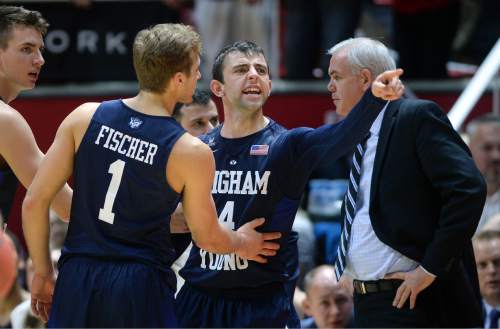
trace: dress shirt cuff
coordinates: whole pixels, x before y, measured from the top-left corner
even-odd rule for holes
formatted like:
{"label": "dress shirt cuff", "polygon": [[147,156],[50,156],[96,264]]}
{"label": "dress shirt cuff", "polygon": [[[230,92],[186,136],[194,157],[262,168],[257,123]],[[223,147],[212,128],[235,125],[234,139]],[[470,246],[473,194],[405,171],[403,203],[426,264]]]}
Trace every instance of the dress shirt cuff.
{"label": "dress shirt cuff", "polygon": [[437,276],[428,271],[421,265],[419,267],[425,272],[434,278]]}

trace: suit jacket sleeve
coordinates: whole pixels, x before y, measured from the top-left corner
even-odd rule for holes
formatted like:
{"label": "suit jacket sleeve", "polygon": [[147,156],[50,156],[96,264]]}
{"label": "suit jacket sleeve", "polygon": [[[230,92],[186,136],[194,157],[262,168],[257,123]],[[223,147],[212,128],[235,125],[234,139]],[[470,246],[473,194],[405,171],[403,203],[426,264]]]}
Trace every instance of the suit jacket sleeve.
{"label": "suit jacket sleeve", "polygon": [[476,229],[486,197],[486,185],[472,158],[469,150],[460,137],[454,130],[445,114],[435,103],[425,102],[423,107],[417,108],[414,114],[417,156],[427,177],[440,196],[440,200],[436,200],[440,205],[440,215],[432,241],[427,247],[421,265],[430,272],[438,276],[447,272],[455,261],[461,256],[465,247],[470,240]]}

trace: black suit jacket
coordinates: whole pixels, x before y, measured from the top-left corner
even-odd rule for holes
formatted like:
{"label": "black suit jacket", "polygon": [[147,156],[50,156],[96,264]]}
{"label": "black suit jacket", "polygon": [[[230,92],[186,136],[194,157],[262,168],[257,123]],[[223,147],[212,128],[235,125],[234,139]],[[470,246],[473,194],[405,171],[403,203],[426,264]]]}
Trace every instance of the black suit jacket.
{"label": "black suit jacket", "polygon": [[402,99],[389,104],[384,115],[380,132],[373,171],[370,198],[370,215],[373,229],[381,241],[408,257],[419,262],[426,270],[436,275],[436,279],[426,292],[431,294],[432,311],[438,310],[439,326],[470,327],[481,326],[482,320],[477,275],[471,241],[481,215],[486,195],[486,185],[472,158],[468,148],[453,128],[444,112],[433,102],[421,100],[408,100]]}

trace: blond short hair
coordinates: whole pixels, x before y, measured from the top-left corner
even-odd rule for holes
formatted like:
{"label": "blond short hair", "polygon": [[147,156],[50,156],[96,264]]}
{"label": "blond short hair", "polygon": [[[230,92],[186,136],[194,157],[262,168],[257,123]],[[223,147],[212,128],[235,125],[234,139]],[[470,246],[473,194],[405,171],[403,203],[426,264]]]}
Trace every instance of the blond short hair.
{"label": "blond short hair", "polygon": [[168,87],[169,80],[178,72],[182,72],[189,76],[192,65],[199,55],[201,51],[201,41],[200,36],[196,33],[192,27],[181,24],[159,24],[150,28],[142,30],[137,34],[133,46],[133,61],[136,74],[140,89],[142,90],[161,93]]}

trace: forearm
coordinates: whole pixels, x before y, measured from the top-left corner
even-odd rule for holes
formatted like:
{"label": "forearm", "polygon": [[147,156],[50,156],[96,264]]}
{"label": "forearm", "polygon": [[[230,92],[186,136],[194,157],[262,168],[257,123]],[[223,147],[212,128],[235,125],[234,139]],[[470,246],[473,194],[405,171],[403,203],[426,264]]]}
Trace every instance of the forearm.
{"label": "forearm", "polygon": [[28,247],[29,253],[33,263],[35,273],[42,275],[47,275],[52,274],[53,270],[50,257],[49,244],[49,211],[48,202],[33,199],[28,193],[23,203],[22,210],[22,218],[24,236]]}
{"label": "forearm", "polygon": [[193,232],[193,239],[198,246],[203,249],[210,252],[220,254],[229,254],[227,253],[237,252],[241,245],[241,240],[238,235],[238,232],[233,231],[219,224],[212,227],[211,231],[205,231],[204,234],[197,234]]}
{"label": "forearm", "polygon": [[63,188],[60,190],[51,204],[51,209],[54,210],[61,220],[68,222],[70,218],[71,208],[72,196],[73,192],[71,188],[66,184],[65,184]]}

